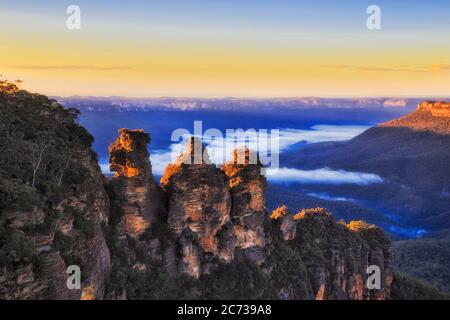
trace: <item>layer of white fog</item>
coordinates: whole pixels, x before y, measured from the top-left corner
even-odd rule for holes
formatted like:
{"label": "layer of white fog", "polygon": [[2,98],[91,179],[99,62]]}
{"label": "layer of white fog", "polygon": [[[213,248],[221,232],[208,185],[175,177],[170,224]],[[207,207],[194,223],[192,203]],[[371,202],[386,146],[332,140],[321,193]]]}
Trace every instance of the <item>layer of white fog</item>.
{"label": "layer of white fog", "polygon": [[[277,142],[269,135],[258,135],[258,138],[252,138],[247,136],[244,141],[235,135],[229,135],[209,137],[203,136],[203,142],[207,147],[209,157],[212,163],[219,165],[230,159],[233,149],[237,147],[247,146],[251,149],[257,149],[261,153],[266,153],[277,144],[280,154],[296,144],[301,142],[308,143],[313,143],[329,141],[344,141],[352,138],[369,128],[366,126],[345,126],[323,125],[315,125],[308,130],[294,129],[279,129],[279,138]],[[271,168],[269,163],[266,174],[269,181],[277,183],[331,184],[350,184],[365,185],[382,182],[382,178],[374,174],[367,173],[349,172],[341,170],[332,170],[328,168],[324,168],[313,170],[302,170],[282,167],[278,168]],[[156,176],[162,176],[168,163],[172,163],[181,152],[185,149],[186,135],[181,141],[172,143],[168,149],[162,150],[151,150],[151,158],[153,174]],[[110,173],[108,164],[102,163],[101,168],[104,173]]]}

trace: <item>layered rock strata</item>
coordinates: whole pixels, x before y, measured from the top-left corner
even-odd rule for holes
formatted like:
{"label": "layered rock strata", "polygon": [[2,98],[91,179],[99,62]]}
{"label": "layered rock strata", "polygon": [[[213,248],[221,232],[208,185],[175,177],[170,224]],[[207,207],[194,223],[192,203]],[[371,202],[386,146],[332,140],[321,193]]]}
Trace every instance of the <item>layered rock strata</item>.
{"label": "layered rock strata", "polygon": [[[220,235],[230,221],[231,197],[225,175],[214,164],[210,164],[203,146],[199,140],[191,138],[185,152],[177,158],[174,164],[170,164],[161,180],[162,185],[168,196],[168,225],[178,238],[177,243],[181,257],[181,262],[179,268],[181,273],[185,273],[197,279],[202,274],[207,263],[215,258],[220,258],[223,250],[220,239]],[[200,161],[194,161],[196,148],[200,153]]]}
{"label": "layered rock strata", "polygon": [[263,224],[266,217],[265,200],[266,179],[261,173],[262,166],[257,157],[256,153],[251,153],[249,149],[243,148],[234,151],[233,160],[222,166],[221,170],[225,173],[230,189],[232,203],[231,218],[233,226],[233,234],[236,239],[236,248],[249,259],[260,265],[264,260],[265,252],[265,234]]}
{"label": "layered rock strata", "polygon": [[[271,218],[278,222],[280,229],[280,236],[287,241],[298,251],[305,265],[306,277],[300,281],[280,290],[279,297],[285,299],[302,299],[333,300],[337,299],[364,300],[383,300],[390,298],[390,289],[393,279],[393,258],[390,241],[379,227],[360,221],[353,221],[348,224],[336,223],[332,215],[324,209],[320,208],[312,209],[304,209],[295,215],[291,214],[285,206],[274,211]],[[380,288],[369,287],[368,281],[372,271],[368,272],[369,265],[380,270]]]}
{"label": "layered rock strata", "polygon": [[110,182],[116,200],[123,211],[124,223],[126,234],[133,238],[137,239],[147,230],[151,227],[151,223],[158,219],[158,215],[164,210],[161,191],[157,185],[153,176],[147,146],[150,142],[150,135],[142,130],[138,130],[120,129],[118,139],[109,146],[110,160],[110,170],[115,173]]}
{"label": "layered rock strata", "polygon": [[[96,157],[88,146],[74,142],[74,147],[77,151],[73,156],[72,160],[80,164],[86,179],[74,186],[70,192],[66,192],[63,199],[45,210],[36,208],[30,211],[8,210],[2,212],[2,216],[6,217],[8,233],[20,234],[23,240],[32,245],[34,259],[27,264],[18,266],[15,270],[0,267],[0,299],[16,300],[69,299],[103,299],[111,268],[110,253],[101,226],[108,223],[109,215],[109,198],[104,187],[104,178],[96,161]],[[79,267],[81,272],[81,289],[67,287],[68,273],[68,267],[73,265]]]}

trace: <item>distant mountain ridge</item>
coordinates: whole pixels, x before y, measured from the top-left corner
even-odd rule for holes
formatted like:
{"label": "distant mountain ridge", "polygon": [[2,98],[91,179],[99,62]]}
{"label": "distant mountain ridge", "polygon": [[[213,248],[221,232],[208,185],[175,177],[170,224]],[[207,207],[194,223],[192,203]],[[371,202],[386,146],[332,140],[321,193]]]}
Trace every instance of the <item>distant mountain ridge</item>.
{"label": "distant mountain ridge", "polygon": [[[349,187],[330,188],[320,191],[339,196],[354,198],[364,203],[370,203],[370,208],[382,213],[393,214],[402,222],[412,227],[420,227],[428,231],[423,239],[410,239],[395,243],[395,263],[398,270],[414,277],[418,277],[449,293],[447,270],[450,262],[449,258],[448,239],[450,235],[450,212],[448,208],[450,201],[450,171],[448,167],[450,160],[450,102],[423,101],[413,112],[393,120],[381,124],[368,130],[351,140],[343,142],[335,142],[319,143],[307,146],[300,150],[285,157],[283,163],[289,166],[309,169],[325,167],[363,172],[378,173],[386,182],[373,187],[353,189]],[[400,291],[406,290],[417,291],[417,285],[406,281]]]}
{"label": "distant mountain ridge", "polygon": [[243,109],[248,111],[265,109],[269,110],[283,108],[289,109],[318,108],[342,108],[346,109],[357,108],[397,108],[411,110],[423,99],[415,98],[397,98],[393,97],[377,98],[331,98],[309,97],[277,98],[176,98],[169,97],[151,98],[103,97],[91,97],[73,96],[71,97],[52,97],[59,102],[71,107],[86,108],[99,111],[112,108],[120,110],[183,110],[187,111],[192,110],[230,110]]}
{"label": "distant mountain ridge", "polygon": [[[450,117],[444,116],[448,103],[427,101],[418,105],[417,109],[412,113],[369,129],[351,140],[343,142],[332,142],[309,145],[297,152],[284,156],[283,163],[290,167],[309,169],[328,167],[336,170],[341,169],[353,171],[375,173],[381,176],[386,182],[380,190],[347,190],[350,194],[345,196],[356,198],[368,198],[379,203],[390,203],[389,208],[398,212],[406,219],[424,225],[433,230],[437,230],[450,227],[448,220],[442,218],[447,217],[450,186],[450,173],[448,169],[448,164],[450,160]],[[437,107],[440,111],[436,117]]]}

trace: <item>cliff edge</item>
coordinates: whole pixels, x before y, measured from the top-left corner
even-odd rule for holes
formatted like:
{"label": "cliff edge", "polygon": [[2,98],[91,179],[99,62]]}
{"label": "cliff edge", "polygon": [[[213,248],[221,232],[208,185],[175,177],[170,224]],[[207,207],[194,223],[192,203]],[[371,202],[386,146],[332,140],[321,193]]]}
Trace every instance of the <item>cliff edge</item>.
{"label": "cliff edge", "polygon": [[[100,170],[96,154],[90,149],[93,139],[86,130],[76,123],[78,111],[73,109],[65,109],[58,103],[42,95],[29,93],[6,81],[0,81],[0,164],[0,261],[0,299],[103,299],[110,270],[110,253],[101,227],[109,221],[109,197],[104,188],[105,180]],[[78,266],[81,272],[80,285],[70,289],[67,285],[69,266]]]}
{"label": "cliff edge", "polygon": [[[270,214],[265,207],[266,182],[259,161],[250,161],[254,156],[249,149],[236,150],[232,160],[219,168],[210,163],[205,149],[198,139],[190,138],[184,152],[173,164],[169,164],[159,186],[152,173],[148,149],[151,135],[142,130],[120,129],[116,140],[110,146],[110,168],[116,175],[108,182],[101,173],[96,155],[91,149],[93,139],[77,122],[78,110],[66,109],[47,97],[20,90],[13,84],[0,80],[0,163],[0,299],[352,299],[359,300],[392,298],[391,289],[400,287],[392,270],[392,244],[380,228],[362,221],[336,222],[330,212],[320,208],[296,208],[295,212],[283,205]],[[446,121],[445,111],[448,106],[427,103],[417,110],[423,117],[437,117]],[[79,266],[82,274],[80,288],[68,288],[68,266]],[[369,288],[370,268],[380,271],[379,288]],[[200,161],[193,161],[196,150],[201,152]],[[418,287],[410,283],[402,282],[409,288]]]}

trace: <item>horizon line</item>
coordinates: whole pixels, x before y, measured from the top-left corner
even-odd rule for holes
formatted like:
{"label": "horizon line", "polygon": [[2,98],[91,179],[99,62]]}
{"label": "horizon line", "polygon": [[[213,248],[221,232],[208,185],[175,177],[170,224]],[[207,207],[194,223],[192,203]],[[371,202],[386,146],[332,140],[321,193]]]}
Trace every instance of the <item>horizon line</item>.
{"label": "horizon line", "polygon": [[51,98],[94,98],[111,99],[115,98],[130,99],[180,99],[203,100],[230,100],[234,99],[239,100],[265,100],[288,99],[294,100],[295,99],[371,99],[450,99],[450,96],[446,95],[399,95],[361,96],[353,95],[345,96],[307,96],[309,95],[301,96],[269,96],[265,97],[243,96],[216,96],[218,97],[210,96],[175,96],[177,95],[169,96],[145,96],[141,97],[135,96],[113,95],[83,95],[77,94],[75,95],[47,95]]}

